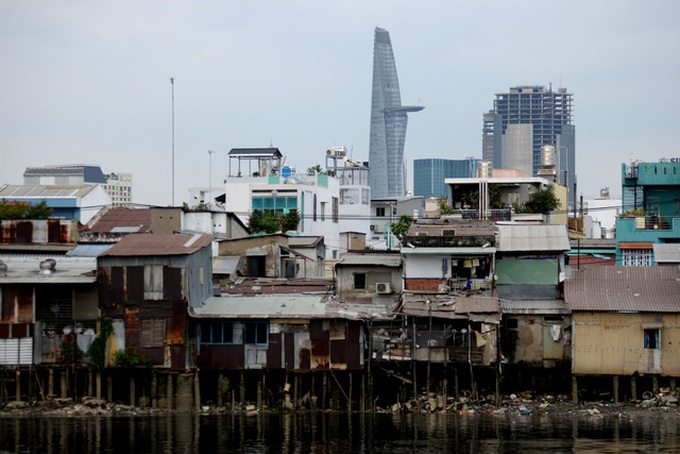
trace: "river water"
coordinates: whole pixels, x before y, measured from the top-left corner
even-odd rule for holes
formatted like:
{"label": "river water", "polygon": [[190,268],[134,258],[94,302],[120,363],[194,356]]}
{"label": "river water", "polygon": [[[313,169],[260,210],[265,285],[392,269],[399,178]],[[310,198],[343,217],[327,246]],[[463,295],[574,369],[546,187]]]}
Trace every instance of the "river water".
{"label": "river water", "polygon": [[126,417],[66,417],[42,416],[0,417],[0,452],[53,453],[105,452],[116,453],[224,453],[235,452],[258,453],[334,453],[353,452],[376,453],[428,453],[461,452],[465,453],[602,452],[680,452],[680,417],[655,413],[637,416],[572,414],[528,415],[408,415],[307,412],[303,413],[246,415],[242,414],[138,416]]}

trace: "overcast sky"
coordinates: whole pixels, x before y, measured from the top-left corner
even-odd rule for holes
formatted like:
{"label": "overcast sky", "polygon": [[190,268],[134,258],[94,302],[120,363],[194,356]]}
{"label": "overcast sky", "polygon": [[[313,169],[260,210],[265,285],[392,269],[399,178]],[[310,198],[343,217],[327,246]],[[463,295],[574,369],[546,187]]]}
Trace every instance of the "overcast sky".
{"label": "overcast sky", "polygon": [[663,157],[680,157],[680,1],[520,1],[282,0],[212,1],[64,1],[0,0],[0,183],[22,183],[26,166],[85,163],[100,165],[105,172],[132,172],[135,203],[170,205],[172,198],[172,105],[170,77],[175,78],[175,202],[189,201],[188,187],[208,186],[210,162],[208,150],[212,150],[212,182],[222,182],[227,172],[227,153],[232,147],[279,147],[290,165],[302,169],[322,161],[329,146],[346,146],[356,160],[368,160],[373,35],[376,25],[390,31],[404,104],[425,104],[426,110],[410,115],[406,141],[406,158],[481,156],[482,114],[493,107],[494,94],[507,91],[510,86],[536,84],[567,88],[574,96],[578,191],[588,197],[609,185],[613,194],[620,194],[620,164],[634,158],[654,162]]}

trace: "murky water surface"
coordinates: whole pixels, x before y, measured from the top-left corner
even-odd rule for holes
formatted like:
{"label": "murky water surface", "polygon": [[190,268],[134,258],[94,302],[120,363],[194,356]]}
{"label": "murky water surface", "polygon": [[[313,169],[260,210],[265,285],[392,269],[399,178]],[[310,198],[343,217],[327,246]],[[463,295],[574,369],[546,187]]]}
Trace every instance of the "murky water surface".
{"label": "murky water surface", "polygon": [[543,416],[491,415],[369,415],[315,412],[290,414],[228,415],[178,415],[122,417],[0,417],[0,452],[53,453],[105,452],[124,453],[267,452],[311,453],[365,452],[370,453],[431,453],[454,452],[474,453],[539,452],[561,453],[565,452],[620,453],[680,452],[680,418],[655,414],[640,416],[547,415]]}

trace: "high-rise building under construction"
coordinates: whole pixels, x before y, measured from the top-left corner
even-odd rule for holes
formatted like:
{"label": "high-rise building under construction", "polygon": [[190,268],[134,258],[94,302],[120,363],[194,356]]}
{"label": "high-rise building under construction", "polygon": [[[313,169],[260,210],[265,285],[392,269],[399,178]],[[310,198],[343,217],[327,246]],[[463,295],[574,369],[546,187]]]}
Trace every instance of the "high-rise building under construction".
{"label": "high-rise building under construction", "polygon": [[494,169],[515,169],[523,171],[530,175],[537,175],[541,165],[541,147],[545,145],[555,146],[557,165],[557,181],[572,191],[575,178],[575,128],[572,122],[572,109],[573,95],[563,87],[554,92],[551,86],[547,89],[543,86],[517,86],[510,88],[509,93],[496,93],[493,110],[484,114],[483,120],[482,159],[492,161]]}
{"label": "high-rise building under construction", "polygon": [[416,112],[422,110],[423,106],[402,106],[399,85],[389,31],[376,27],[374,39],[374,51],[372,97],[369,151],[371,198],[395,197],[404,196],[406,191],[403,156],[408,116],[408,112]]}

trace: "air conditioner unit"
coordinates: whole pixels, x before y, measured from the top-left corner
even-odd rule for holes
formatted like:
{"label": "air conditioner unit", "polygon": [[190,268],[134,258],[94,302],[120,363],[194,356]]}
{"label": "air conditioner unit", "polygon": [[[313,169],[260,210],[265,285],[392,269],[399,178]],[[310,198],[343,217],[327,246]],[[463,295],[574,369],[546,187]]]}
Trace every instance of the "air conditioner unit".
{"label": "air conditioner unit", "polygon": [[329,156],[333,156],[342,157],[346,155],[346,148],[344,147],[332,147],[326,151],[328,157]]}
{"label": "air conditioner unit", "polygon": [[373,231],[375,230],[376,226],[374,225],[370,225],[370,230]]}
{"label": "air conditioner unit", "polygon": [[376,292],[379,294],[387,294],[391,293],[390,283],[377,283],[376,286]]}

